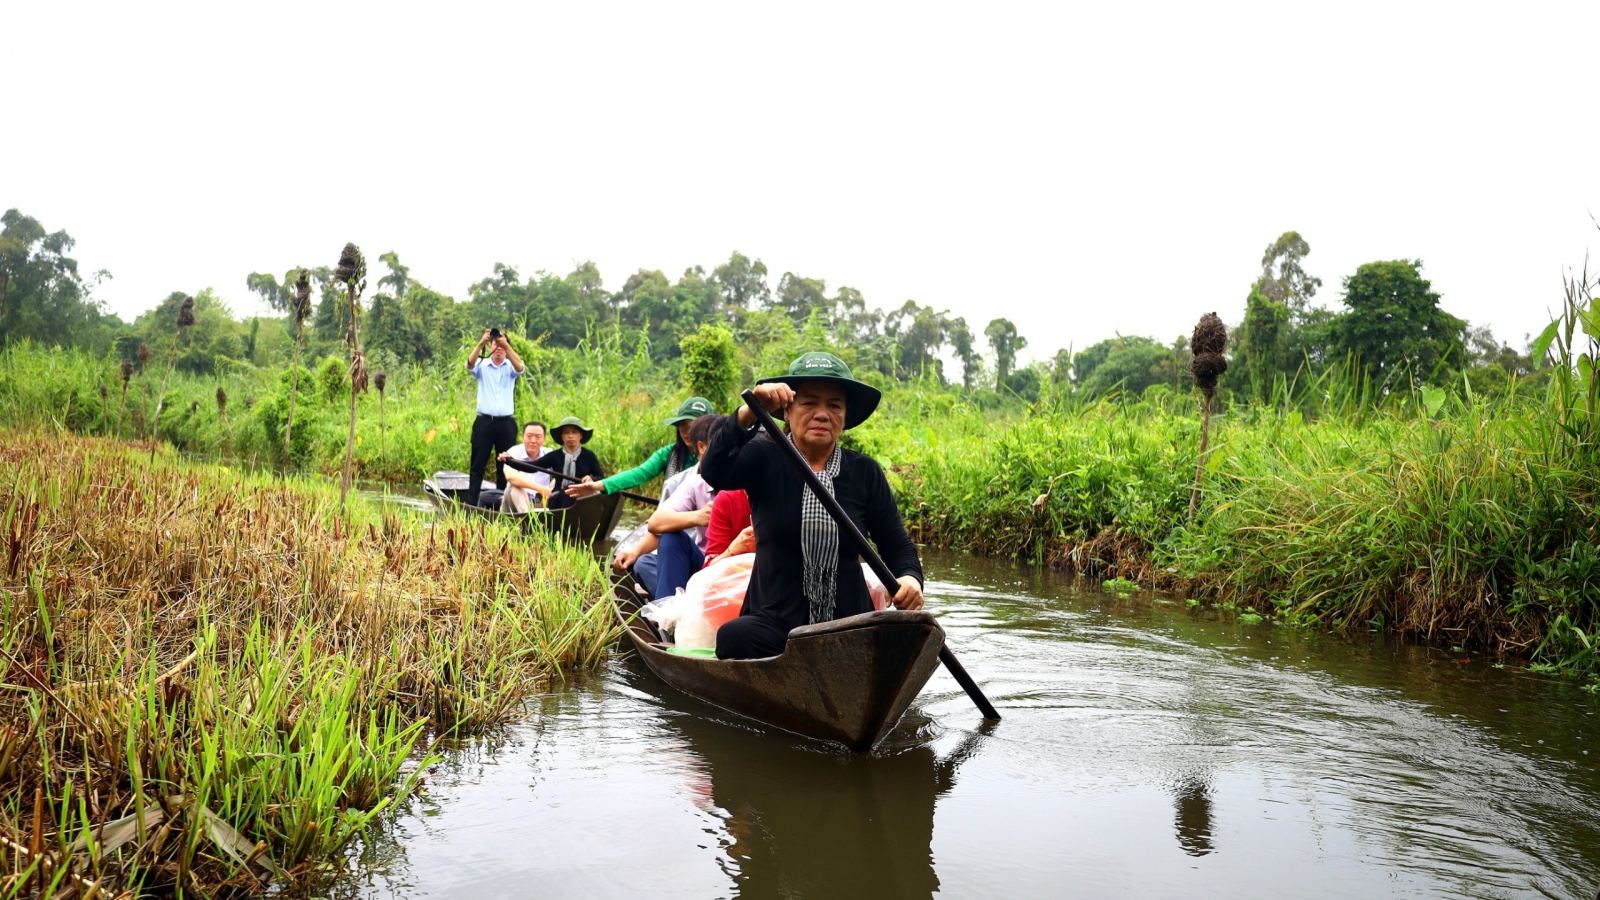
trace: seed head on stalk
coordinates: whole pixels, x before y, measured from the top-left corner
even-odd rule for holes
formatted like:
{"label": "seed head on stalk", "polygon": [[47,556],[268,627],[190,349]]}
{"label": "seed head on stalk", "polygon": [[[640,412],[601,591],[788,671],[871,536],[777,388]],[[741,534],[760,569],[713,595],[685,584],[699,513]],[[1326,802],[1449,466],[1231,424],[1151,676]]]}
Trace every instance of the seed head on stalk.
{"label": "seed head on stalk", "polygon": [[1214,312],[1201,317],[1191,336],[1191,349],[1194,355],[1188,370],[1202,393],[1202,433],[1194,483],[1189,509],[1189,517],[1192,521],[1197,513],[1198,499],[1208,445],[1211,409],[1220,376],[1228,369],[1228,362],[1223,354],[1227,345],[1227,328]]}
{"label": "seed head on stalk", "polygon": [[341,252],[334,279],[345,286],[348,306],[346,340],[351,357],[349,372],[351,380],[350,413],[346,452],[341,483],[341,511],[343,511],[351,480],[351,469],[356,432],[357,401],[360,393],[367,389],[368,373],[359,342],[359,311],[358,300],[365,287],[366,266],[363,254],[355,244],[347,243]]}
{"label": "seed head on stalk", "polygon": [[152,465],[159,433],[159,419],[164,401],[165,390],[175,360],[178,342],[184,330],[195,323],[195,302],[193,296],[183,295],[175,322],[176,327],[160,391],[151,430],[150,462]]}
{"label": "seed head on stalk", "polygon": [[380,459],[384,459],[386,455],[386,432],[384,420],[384,393],[387,379],[385,370],[378,370],[373,375],[373,384],[379,394],[380,410]]}

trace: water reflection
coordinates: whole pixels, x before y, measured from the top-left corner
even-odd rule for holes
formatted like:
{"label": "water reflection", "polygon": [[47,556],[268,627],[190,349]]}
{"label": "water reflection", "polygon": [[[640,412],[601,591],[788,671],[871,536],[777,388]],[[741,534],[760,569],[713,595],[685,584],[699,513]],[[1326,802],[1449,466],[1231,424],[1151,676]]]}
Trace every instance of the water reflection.
{"label": "water reflection", "polygon": [[939,888],[930,851],[936,798],[948,790],[951,774],[943,771],[932,749],[924,746],[873,756],[826,753],[762,733],[696,717],[680,717],[676,723],[708,773],[704,799],[725,815],[727,867],[741,898],[871,896],[889,898],[926,898]]}
{"label": "water reflection", "polygon": [[1189,777],[1177,782],[1174,788],[1175,828],[1179,846],[1190,856],[1200,857],[1213,853],[1212,834],[1212,812],[1209,782],[1199,777]]}

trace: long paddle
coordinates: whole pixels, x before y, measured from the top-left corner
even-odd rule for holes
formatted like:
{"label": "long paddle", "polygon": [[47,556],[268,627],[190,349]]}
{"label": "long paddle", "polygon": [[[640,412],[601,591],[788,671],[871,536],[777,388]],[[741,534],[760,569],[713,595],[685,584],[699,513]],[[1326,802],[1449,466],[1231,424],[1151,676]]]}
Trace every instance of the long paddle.
{"label": "long paddle", "polygon": [[[888,591],[899,581],[856,525],[846,514],[836,499],[823,486],[811,466],[781,430],[771,416],[756,399],[752,391],[746,390],[741,395],[744,403],[753,413],[762,427],[779,447],[813,493],[823,504],[843,532],[851,538],[864,558]],[[998,721],[1002,718],[945,643],[939,653],[940,660],[965,691],[986,719]]]}
{"label": "long paddle", "polygon": [[[526,472],[536,472],[546,474],[558,479],[573,482],[580,482],[581,479],[572,477],[548,468],[538,466],[515,459],[502,460],[502,464]],[[616,491],[611,493],[651,505],[658,505],[659,500],[645,495],[627,491]]]}

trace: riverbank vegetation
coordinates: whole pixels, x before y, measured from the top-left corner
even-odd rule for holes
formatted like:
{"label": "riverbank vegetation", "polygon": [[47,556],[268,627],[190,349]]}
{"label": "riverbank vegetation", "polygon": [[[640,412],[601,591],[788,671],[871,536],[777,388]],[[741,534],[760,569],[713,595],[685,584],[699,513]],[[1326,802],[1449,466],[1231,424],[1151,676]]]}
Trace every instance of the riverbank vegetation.
{"label": "riverbank vegetation", "polygon": [[325,480],[254,476],[227,466],[187,462],[164,450],[150,463],[144,448],[55,432],[9,432],[0,448],[0,564],[6,566],[0,620],[0,849],[7,895],[66,890],[219,896],[259,892],[259,884],[302,885],[317,882],[350,837],[416,784],[431,741],[505,721],[546,679],[594,664],[615,635],[600,569],[586,551],[480,524],[433,528],[354,498],[341,516],[337,490]]}
{"label": "riverbank vegetation", "polygon": [[[1560,322],[1519,351],[1445,311],[1419,260],[1373,261],[1341,279],[1337,304],[1319,305],[1321,281],[1304,270],[1310,245],[1292,231],[1266,247],[1260,273],[1231,314],[1230,365],[1217,397],[1200,505],[1188,514],[1200,425],[1187,340],[1125,335],[1019,362],[1028,340],[1004,317],[979,328],[911,300],[886,312],[868,307],[859,292],[787,271],[771,285],[763,263],[738,253],[709,271],[695,266],[676,280],[642,269],[608,292],[592,264],[526,277],[500,264],[460,302],[424,285],[389,252],[360,325],[369,368],[387,372],[384,406],[368,395],[359,401],[354,466],[364,478],[408,482],[439,469],[464,469],[474,384],[459,365],[483,326],[506,329],[530,368],[517,391],[521,418],[579,416],[598,429],[592,446],[611,470],[634,464],[668,437],[659,422],[688,393],[703,393],[726,410],[735,387],[782,368],[803,349],[829,348],[887,393],[880,413],[848,439],[886,464],[910,526],[923,540],[1067,567],[1097,577],[1124,577],[1281,622],[1349,631],[1393,630],[1444,644],[1531,656],[1538,665],[1589,673],[1600,671],[1591,646],[1600,611],[1594,569],[1596,407],[1594,279],[1574,276]],[[196,323],[184,337],[160,434],[181,448],[246,464],[333,472],[343,457],[349,400],[337,279],[324,270],[291,268],[283,278],[251,273],[245,283],[274,310],[290,311],[302,270],[321,299],[310,318],[293,439],[283,451],[293,317],[234,318],[214,290],[194,294]],[[170,346],[180,293],[148,314],[92,340],[47,348],[45,332],[1,330],[8,342],[0,363],[0,425],[146,436],[148,367],[137,348]]]}

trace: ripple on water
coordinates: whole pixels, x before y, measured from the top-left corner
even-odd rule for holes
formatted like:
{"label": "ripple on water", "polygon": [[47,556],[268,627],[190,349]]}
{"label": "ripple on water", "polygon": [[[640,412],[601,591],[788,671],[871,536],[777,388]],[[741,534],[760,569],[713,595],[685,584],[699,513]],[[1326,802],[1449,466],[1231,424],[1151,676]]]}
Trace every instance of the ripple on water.
{"label": "ripple on water", "polygon": [[868,758],[839,753],[740,722],[680,697],[628,659],[541,702],[526,722],[449,754],[426,791],[361,847],[339,892],[345,896],[649,896],[1008,897],[1107,896],[1324,897],[1592,897],[1600,864],[1600,783],[1583,752],[1594,738],[1596,700],[1546,681],[1436,659],[1423,649],[1354,644],[1274,629],[1204,621],[1179,607],[1102,595],[1039,572],[935,557],[927,593],[958,654],[1007,716],[997,727],[983,726],[954,679],[939,671],[885,746]]}

